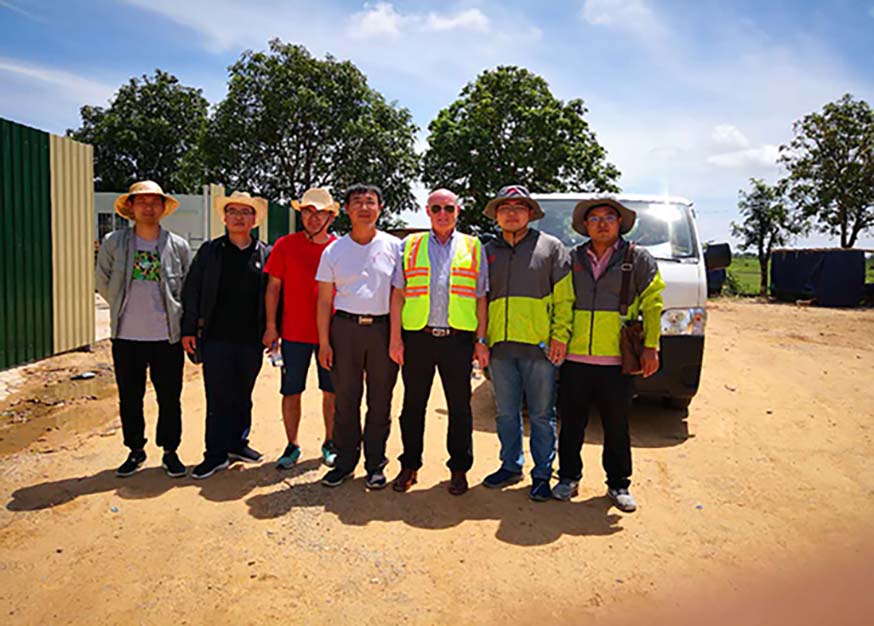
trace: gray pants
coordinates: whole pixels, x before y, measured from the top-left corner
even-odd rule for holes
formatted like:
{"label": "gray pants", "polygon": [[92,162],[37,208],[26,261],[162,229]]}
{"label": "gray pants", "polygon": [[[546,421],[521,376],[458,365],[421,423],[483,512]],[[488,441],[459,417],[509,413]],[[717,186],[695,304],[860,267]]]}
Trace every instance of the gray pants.
{"label": "gray pants", "polygon": [[334,427],[334,442],[338,451],[337,468],[350,472],[357,466],[361,451],[362,433],[360,409],[365,377],[367,381],[367,408],[363,433],[365,469],[369,474],[378,470],[386,463],[385,450],[390,428],[392,395],[399,367],[388,357],[389,325],[388,320],[360,326],[356,321],[335,316],[331,324],[330,339],[334,354],[334,361],[331,376],[336,396],[336,407]]}

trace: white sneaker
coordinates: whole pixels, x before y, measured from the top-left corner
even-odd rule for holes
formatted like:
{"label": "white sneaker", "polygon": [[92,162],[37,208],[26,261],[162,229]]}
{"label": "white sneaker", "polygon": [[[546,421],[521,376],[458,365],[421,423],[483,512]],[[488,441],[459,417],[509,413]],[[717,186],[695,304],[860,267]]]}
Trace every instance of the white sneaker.
{"label": "white sneaker", "polygon": [[608,488],[607,495],[621,511],[630,513],[636,511],[637,505],[635,498],[630,493],[627,488],[613,489]]}

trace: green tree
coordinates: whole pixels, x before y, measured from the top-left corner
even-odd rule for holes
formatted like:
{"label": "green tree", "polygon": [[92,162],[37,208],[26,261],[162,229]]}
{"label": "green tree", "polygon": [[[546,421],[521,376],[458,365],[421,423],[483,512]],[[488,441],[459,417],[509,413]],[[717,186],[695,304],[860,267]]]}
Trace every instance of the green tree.
{"label": "green tree", "polygon": [[767,295],[768,285],[768,265],[773,248],[787,245],[793,237],[804,231],[803,221],[793,219],[786,207],[782,191],[779,187],[770,186],[760,179],[750,178],[751,191],[740,190],[738,208],[743,219],[741,223],[731,222],[732,236],[740,240],[739,247],[743,251],[754,250],[758,259],[760,270],[760,295]]}
{"label": "green tree", "polygon": [[408,110],[386,102],[383,96],[368,85],[364,74],[349,61],[339,62],[329,55],[323,60],[313,58],[305,48],[273,39],[267,52],[246,51],[230,69],[228,96],[217,106],[204,142],[211,177],[234,188],[245,189],[276,201],[287,202],[314,186],[329,187],[336,197],[346,187],[356,182],[373,183],[383,188],[386,208],[381,219],[382,226],[392,225],[392,214],[416,206],[410,185],[418,174],[419,161],[414,149],[416,127]]}
{"label": "green tree", "polygon": [[790,199],[795,203],[804,217],[810,219],[817,230],[834,236],[839,234],[841,248],[852,248],[860,234],[874,226],[874,112],[867,102],[855,99],[848,93],[837,101],[825,105],[821,112],[811,113],[793,124],[794,137],[788,145],[781,146],[781,163],[789,170],[786,182]]}
{"label": "green tree", "polygon": [[482,213],[486,203],[500,187],[513,183],[525,184],[531,192],[596,191],[617,191],[618,170],[605,160],[606,154],[585,118],[587,110],[580,98],[564,102],[553,96],[545,80],[523,68],[509,66],[485,71],[463,88],[457,100],[441,111],[429,125],[428,147],[423,161],[423,181],[430,187],[446,187],[458,193],[469,206],[460,216],[461,227],[471,232],[489,231],[495,227]]}
{"label": "green tree", "polygon": [[206,126],[209,106],[200,89],[184,86],[172,75],[157,68],[154,75],[133,78],[121,87],[108,107],[83,106],[81,110],[82,124],[79,129],[67,131],[68,137],[94,145],[95,186],[98,191],[124,191],[134,181],[147,179],[157,181],[165,191],[177,193],[196,192],[204,182],[204,166],[199,145]]}

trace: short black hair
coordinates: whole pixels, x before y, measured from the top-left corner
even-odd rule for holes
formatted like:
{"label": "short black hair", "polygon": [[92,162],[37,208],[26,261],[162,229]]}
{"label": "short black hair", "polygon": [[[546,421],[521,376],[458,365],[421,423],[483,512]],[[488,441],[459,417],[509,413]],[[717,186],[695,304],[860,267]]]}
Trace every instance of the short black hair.
{"label": "short black hair", "polygon": [[617,217],[621,220],[622,216],[621,212],[616,207],[611,204],[605,203],[601,204],[597,204],[590,207],[586,210],[583,216],[583,219],[586,220],[589,214],[595,209],[605,207],[611,209],[615,213]]}
{"label": "short black hair", "polygon": [[352,196],[358,194],[374,193],[377,197],[379,204],[383,205],[383,194],[381,188],[375,185],[360,183],[356,183],[347,188],[344,193],[344,205],[348,205]]}

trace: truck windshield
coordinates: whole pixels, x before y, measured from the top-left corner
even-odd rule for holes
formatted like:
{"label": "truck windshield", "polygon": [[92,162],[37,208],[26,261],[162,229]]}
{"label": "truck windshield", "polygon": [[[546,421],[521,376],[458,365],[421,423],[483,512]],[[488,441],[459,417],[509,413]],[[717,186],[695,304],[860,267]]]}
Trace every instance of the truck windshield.
{"label": "truck windshield", "polygon": [[[655,258],[668,260],[681,259],[697,259],[697,245],[690,207],[680,204],[656,202],[622,201],[624,205],[638,213],[635,225],[625,238],[645,247]],[[545,217],[531,225],[537,229],[557,237],[567,246],[571,247],[588,240],[572,229],[572,218],[573,208],[579,200],[563,199],[537,199],[544,211]]]}

